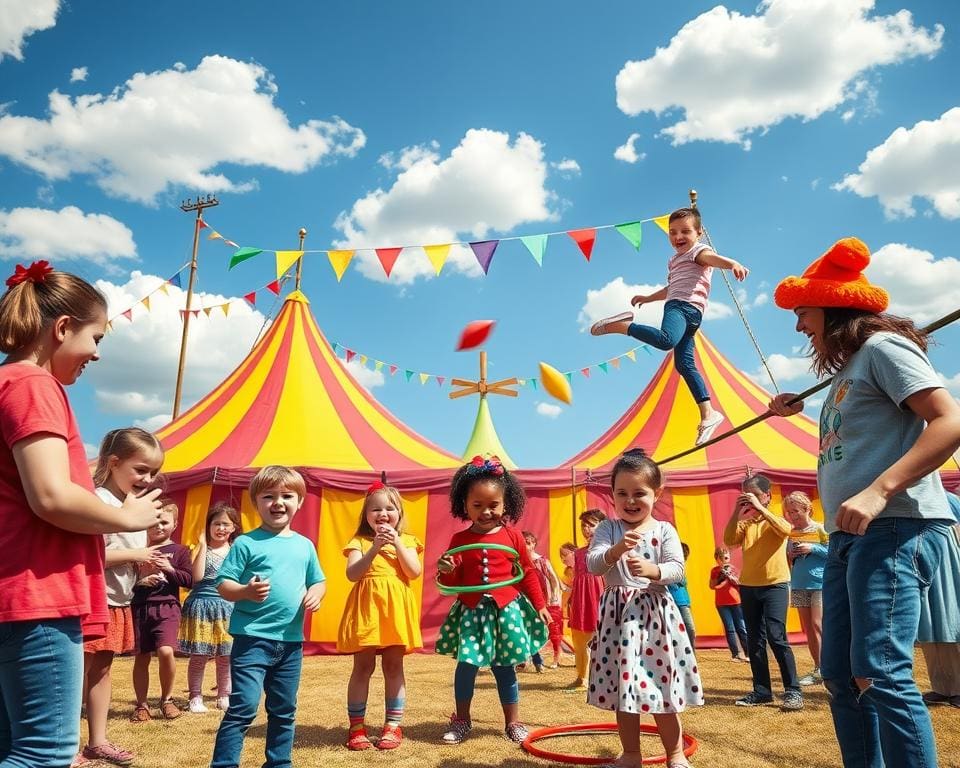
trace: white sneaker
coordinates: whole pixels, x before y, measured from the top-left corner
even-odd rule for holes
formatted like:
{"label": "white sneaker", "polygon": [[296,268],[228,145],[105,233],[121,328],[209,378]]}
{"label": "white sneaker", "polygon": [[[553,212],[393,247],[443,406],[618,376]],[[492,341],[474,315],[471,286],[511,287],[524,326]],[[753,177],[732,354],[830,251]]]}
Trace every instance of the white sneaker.
{"label": "white sneaker", "polygon": [[613,332],[609,329],[616,324],[630,321],[631,323],[635,317],[632,311],[630,312],[625,312],[599,320],[593,324],[590,331],[591,335],[598,336]]}
{"label": "white sneaker", "polygon": [[696,440],[695,445],[699,446],[708,441],[709,441],[717,427],[724,421],[724,414],[716,410],[711,417],[700,423],[698,431],[698,435]]}
{"label": "white sneaker", "polygon": [[224,696],[217,699],[217,709],[223,711],[227,711],[229,707],[229,696]]}
{"label": "white sneaker", "polygon": [[822,683],[823,679],[819,668],[814,668],[814,670],[809,674],[803,677],[798,681],[800,686],[808,686],[820,684]]}
{"label": "white sneaker", "polygon": [[208,712],[208,708],[203,704],[203,700],[201,696],[197,696],[190,698],[188,708],[191,713],[203,713]]}

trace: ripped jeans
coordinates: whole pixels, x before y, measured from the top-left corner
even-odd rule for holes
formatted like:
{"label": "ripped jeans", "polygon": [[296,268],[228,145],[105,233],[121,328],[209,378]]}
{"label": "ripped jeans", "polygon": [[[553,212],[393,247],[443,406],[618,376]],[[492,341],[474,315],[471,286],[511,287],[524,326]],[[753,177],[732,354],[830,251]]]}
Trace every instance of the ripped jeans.
{"label": "ripped jeans", "polygon": [[[831,534],[823,584],[823,640],[820,669],[830,696],[830,705],[844,768],[937,768],[937,757],[929,714],[913,677],[913,646],[917,634],[921,596],[939,566],[941,549],[937,537],[945,536],[952,521],[903,518],[878,518],[871,523],[862,537],[837,531]],[[861,695],[854,677],[871,681]]]}

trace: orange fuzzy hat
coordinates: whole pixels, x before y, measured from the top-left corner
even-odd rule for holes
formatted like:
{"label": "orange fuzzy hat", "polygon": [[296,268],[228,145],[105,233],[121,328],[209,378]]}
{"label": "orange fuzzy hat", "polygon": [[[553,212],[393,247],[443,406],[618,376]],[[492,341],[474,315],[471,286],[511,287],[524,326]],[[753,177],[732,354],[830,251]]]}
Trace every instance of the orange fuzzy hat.
{"label": "orange fuzzy hat", "polygon": [[880,287],[870,284],[863,272],[870,260],[869,248],[859,239],[851,237],[839,240],[819,258],[810,265],[801,277],[791,276],[782,280],[775,290],[774,299],[777,306],[790,310],[800,306],[854,308],[876,313],[885,311],[889,302],[888,293]]}

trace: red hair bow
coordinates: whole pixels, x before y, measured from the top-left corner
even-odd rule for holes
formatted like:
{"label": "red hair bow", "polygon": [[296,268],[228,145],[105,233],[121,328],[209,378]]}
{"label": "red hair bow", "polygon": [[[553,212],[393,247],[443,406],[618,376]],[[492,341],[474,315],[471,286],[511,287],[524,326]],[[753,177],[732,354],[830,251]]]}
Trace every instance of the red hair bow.
{"label": "red hair bow", "polygon": [[371,483],[367,489],[366,494],[368,496],[373,493],[377,491],[385,489],[387,486],[382,482],[378,480]]}
{"label": "red hair bow", "polygon": [[6,285],[11,288],[28,280],[34,283],[43,283],[47,275],[54,271],[47,260],[41,260],[33,263],[30,267],[26,268],[22,265],[16,265],[14,274],[9,277],[6,281]]}
{"label": "red hair bow", "polygon": [[494,455],[487,458],[477,455],[471,461],[467,466],[467,474],[471,475],[488,474],[498,477],[504,475],[505,470],[499,458]]}

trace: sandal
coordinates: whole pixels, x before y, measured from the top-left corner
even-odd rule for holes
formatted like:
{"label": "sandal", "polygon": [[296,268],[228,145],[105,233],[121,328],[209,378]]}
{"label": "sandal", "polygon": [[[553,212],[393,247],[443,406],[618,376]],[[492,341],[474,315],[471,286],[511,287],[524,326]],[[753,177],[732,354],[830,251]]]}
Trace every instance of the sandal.
{"label": "sandal", "polygon": [[384,724],[380,738],[376,745],[379,750],[389,750],[399,747],[402,741],[402,730],[400,726],[391,724]]}
{"label": "sandal", "polygon": [[359,725],[350,729],[349,737],[345,745],[350,751],[361,751],[369,749],[374,746],[367,736],[366,730],[363,725]]}
{"label": "sandal", "polygon": [[611,327],[617,324],[627,322],[632,322],[634,318],[633,312],[624,312],[600,320],[594,323],[591,327],[590,331],[591,335],[597,336],[617,332]]}
{"label": "sandal", "polygon": [[134,754],[115,745],[109,742],[105,742],[95,747],[88,745],[84,747],[81,754],[85,758],[89,760],[98,760],[120,766],[129,766],[134,760]]}
{"label": "sandal", "polygon": [[167,699],[161,703],[160,708],[164,718],[171,720],[176,719],[181,716],[182,712],[173,701],[172,699]]}
{"label": "sandal", "polygon": [[152,716],[147,705],[137,705],[136,707],[130,716],[129,721],[135,723],[140,723],[148,721],[152,719]]}

